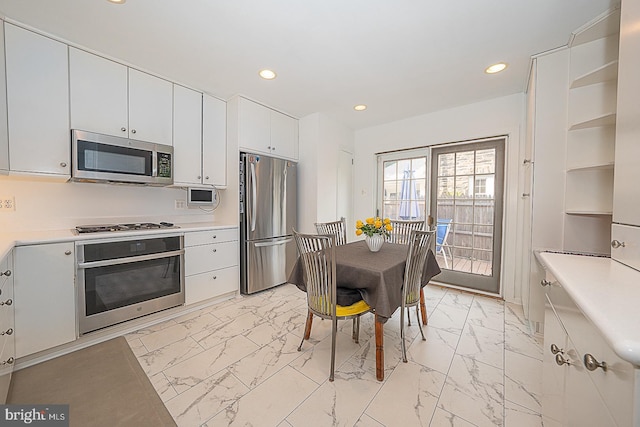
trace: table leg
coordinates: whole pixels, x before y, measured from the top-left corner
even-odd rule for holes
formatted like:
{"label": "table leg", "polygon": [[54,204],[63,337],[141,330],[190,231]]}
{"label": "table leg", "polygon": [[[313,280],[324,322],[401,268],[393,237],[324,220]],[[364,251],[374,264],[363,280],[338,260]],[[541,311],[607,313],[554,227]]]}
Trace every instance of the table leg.
{"label": "table leg", "polygon": [[376,313],[375,318],[375,329],[376,351],[376,376],[378,381],[384,381],[384,359],[383,336],[383,323],[378,315]]}
{"label": "table leg", "polygon": [[420,310],[421,312],[423,325],[427,325],[428,321],[427,320],[427,315],[425,301],[423,289],[422,287],[420,290]]}

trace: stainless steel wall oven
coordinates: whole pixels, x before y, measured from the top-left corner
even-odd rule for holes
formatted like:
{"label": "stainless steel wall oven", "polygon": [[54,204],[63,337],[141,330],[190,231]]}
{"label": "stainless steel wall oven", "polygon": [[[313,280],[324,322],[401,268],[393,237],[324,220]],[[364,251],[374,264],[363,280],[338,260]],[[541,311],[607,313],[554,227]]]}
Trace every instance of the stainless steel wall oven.
{"label": "stainless steel wall oven", "polygon": [[80,335],[86,333],[158,311],[184,304],[184,252],[183,237],[179,235],[157,235],[145,237],[139,236],[126,238],[80,241],[76,244],[77,248],[78,318]]}

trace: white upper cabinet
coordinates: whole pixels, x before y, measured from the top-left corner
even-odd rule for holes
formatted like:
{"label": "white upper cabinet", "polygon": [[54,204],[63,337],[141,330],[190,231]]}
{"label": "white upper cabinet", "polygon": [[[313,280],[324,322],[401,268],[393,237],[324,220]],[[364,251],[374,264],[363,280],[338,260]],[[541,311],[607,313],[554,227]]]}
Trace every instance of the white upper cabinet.
{"label": "white upper cabinet", "polygon": [[198,185],[202,183],[202,93],[178,85],[174,85],[173,138],[174,144],[174,184]]}
{"label": "white upper cabinet", "polygon": [[617,113],[615,143],[615,161],[613,203],[613,222],[618,223],[640,226],[640,211],[638,204],[640,197],[640,169],[638,163],[640,159],[640,104],[638,97],[640,90],[640,33],[636,28],[640,19],[640,4],[636,1],[625,0],[622,4],[620,40],[617,103]]}
{"label": "white upper cabinet", "polygon": [[70,47],[69,52],[70,76],[71,128],[108,135],[128,137],[128,82],[127,67],[101,57]]}
{"label": "white upper cabinet", "polygon": [[238,98],[238,140],[240,149],[251,152],[262,153],[297,160],[298,156],[298,120],[244,98]]}
{"label": "white upper cabinet", "polygon": [[138,140],[158,143],[172,146],[172,122],[173,100],[173,83],[133,69],[129,68],[129,138]]}
{"label": "white upper cabinet", "polygon": [[9,167],[12,172],[35,174],[57,175],[66,177],[70,175],[69,89],[68,50],[66,45],[5,22],[5,42],[7,95],[9,154]]}
{"label": "white upper cabinet", "polygon": [[226,102],[205,94],[203,95],[202,122],[202,166],[203,184],[212,184],[220,188],[226,188],[227,183],[226,170],[226,146]]}
{"label": "white upper cabinet", "polygon": [[173,83],[125,66],[110,60],[73,48],[69,48],[71,109],[71,128],[76,129],[168,145],[172,145],[173,101]]}
{"label": "white upper cabinet", "polygon": [[[9,169],[9,157],[8,136],[6,102],[0,102],[0,173],[6,173]],[[4,61],[5,56],[4,51],[4,35],[3,22],[0,20],[0,99],[6,99],[6,84],[1,84],[6,81]]]}

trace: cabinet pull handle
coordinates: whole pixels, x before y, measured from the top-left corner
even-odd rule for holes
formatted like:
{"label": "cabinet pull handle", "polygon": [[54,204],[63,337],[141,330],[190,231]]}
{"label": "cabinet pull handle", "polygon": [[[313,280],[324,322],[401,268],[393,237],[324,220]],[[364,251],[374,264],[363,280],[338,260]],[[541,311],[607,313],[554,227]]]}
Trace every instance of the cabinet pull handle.
{"label": "cabinet pull handle", "polygon": [[68,251],[65,251],[65,255],[71,255],[71,251],[70,250],[66,250]]}
{"label": "cabinet pull handle", "polygon": [[569,360],[564,358],[561,354],[556,354],[555,359],[556,363],[560,366],[561,366],[565,364],[567,365],[571,365],[570,361]]}
{"label": "cabinet pull handle", "polygon": [[217,235],[213,235],[213,239],[216,239],[217,237]]}
{"label": "cabinet pull handle", "polygon": [[217,278],[217,276],[213,276],[213,279],[216,280]]}
{"label": "cabinet pull handle", "polygon": [[201,178],[200,174],[198,177],[197,175],[197,179],[200,180]]}
{"label": "cabinet pull handle", "polygon": [[64,168],[65,167],[67,167],[67,163],[66,162],[62,162],[61,161],[60,166]]}
{"label": "cabinet pull handle", "polygon": [[1,332],[0,335],[12,335],[13,333],[13,329],[11,328],[7,329],[9,330],[3,331]]}
{"label": "cabinet pull handle", "polygon": [[132,129],[131,132],[131,133],[135,134],[136,133],[136,129]]}
{"label": "cabinet pull handle", "polygon": [[214,253],[217,252],[217,249],[214,248],[213,251]]}
{"label": "cabinet pull handle", "polygon": [[121,131],[124,132],[126,132],[127,128],[126,130],[126,127],[121,127]]}
{"label": "cabinet pull handle", "polygon": [[625,242],[621,242],[617,240],[612,240],[611,245],[611,247],[615,249],[615,248],[626,247]]}
{"label": "cabinet pull handle", "polygon": [[530,197],[530,193],[522,193],[522,198],[526,198]]}
{"label": "cabinet pull handle", "polygon": [[12,273],[11,270],[7,270],[3,272],[0,275],[9,276],[11,276]]}
{"label": "cabinet pull handle", "polygon": [[561,354],[565,354],[564,353],[563,349],[559,348],[556,344],[551,344],[550,348],[552,353],[553,354],[555,355],[559,353]]}
{"label": "cabinet pull handle", "polygon": [[543,287],[549,286],[553,283],[551,281],[544,279],[542,279],[540,283]]}
{"label": "cabinet pull handle", "polygon": [[598,362],[596,358],[592,355],[588,353],[586,354],[585,354],[583,359],[585,367],[590,371],[594,371],[598,368],[602,368],[604,370],[602,371],[607,371],[607,363],[603,361],[602,362]]}
{"label": "cabinet pull handle", "polygon": [[209,176],[205,176],[205,180],[209,180]]}
{"label": "cabinet pull handle", "polygon": [[14,359],[15,358],[11,357],[5,361],[3,361],[0,363],[1,365],[12,364],[14,363]]}
{"label": "cabinet pull handle", "polygon": [[12,299],[7,299],[9,300],[0,302],[0,306],[7,305],[9,306],[12,305],[13,302]]}

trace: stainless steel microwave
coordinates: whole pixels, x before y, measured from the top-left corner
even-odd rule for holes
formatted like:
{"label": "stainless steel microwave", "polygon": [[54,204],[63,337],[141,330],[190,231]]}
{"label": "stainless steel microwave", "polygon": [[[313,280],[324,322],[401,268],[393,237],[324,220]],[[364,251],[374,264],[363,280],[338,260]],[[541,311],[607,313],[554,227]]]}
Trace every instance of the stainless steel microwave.
{"label": "stainless steel microwave", "polygon": [[160,186],[173,184],[173,147],[164,145],[77,130],[72,130],[72,180],[77,181],[134,183]]}

